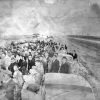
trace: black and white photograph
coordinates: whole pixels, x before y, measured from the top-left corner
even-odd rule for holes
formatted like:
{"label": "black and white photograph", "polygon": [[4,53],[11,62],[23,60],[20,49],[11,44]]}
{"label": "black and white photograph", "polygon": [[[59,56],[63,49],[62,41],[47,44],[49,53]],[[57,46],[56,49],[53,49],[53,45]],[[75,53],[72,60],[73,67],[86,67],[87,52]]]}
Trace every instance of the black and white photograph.
{"label": "black and white photograph", "polygon": [[100,100],[100,41],[100,0],[0,0],[0,100]]}

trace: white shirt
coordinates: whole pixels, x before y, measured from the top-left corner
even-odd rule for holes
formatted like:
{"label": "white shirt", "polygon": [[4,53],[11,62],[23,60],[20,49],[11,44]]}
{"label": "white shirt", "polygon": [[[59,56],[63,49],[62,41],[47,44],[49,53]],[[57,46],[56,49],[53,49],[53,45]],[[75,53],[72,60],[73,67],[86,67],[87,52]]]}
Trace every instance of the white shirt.
{"label": "white shirt", "polygon": [[14,72],[13,77],[14,82],[17,83],[22,84],[23,82],[22,73],[18,70]]}
{"label": "white shirt", "polygon": [[6,55],[5,60],[5,64],[7,70],[8,68],[11,63],[11,58],[10,57]]}

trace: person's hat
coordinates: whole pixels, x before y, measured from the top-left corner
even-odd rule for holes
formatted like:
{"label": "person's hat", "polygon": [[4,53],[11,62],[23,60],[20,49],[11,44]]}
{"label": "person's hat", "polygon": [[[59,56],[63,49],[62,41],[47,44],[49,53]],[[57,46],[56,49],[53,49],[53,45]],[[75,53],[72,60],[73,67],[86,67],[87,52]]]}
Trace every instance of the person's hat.
{"label": "person's hat", "polygon": [[35,57],[35,61],[40,60],[40,58],[41,57],[37,56]]}
{"label": "person's hat", "polygon": [[13,67],[14,71],[15,71],[19,70],[18,69],[17,65],[14,65],[14,69]]}
{"label": "person's hat", "polygon": [[11,60],[15,60],[15,57],[11,57]]}
{"label": "person's hat", "polygon": [[58,54],[59,53],[54,53],[55,58]]}

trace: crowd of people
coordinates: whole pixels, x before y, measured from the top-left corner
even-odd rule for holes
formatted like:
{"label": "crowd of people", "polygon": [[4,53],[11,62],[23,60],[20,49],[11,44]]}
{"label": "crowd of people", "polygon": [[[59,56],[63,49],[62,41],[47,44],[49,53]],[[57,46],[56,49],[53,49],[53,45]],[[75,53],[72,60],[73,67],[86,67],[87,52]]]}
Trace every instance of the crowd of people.
{"label": "crowd of people", "polygon": [[[74,72],[75,73],[79,72],[76,70],[73,71],[74,66],[73,63],[78,61],[78,56],[75,50],[72,51],[74,52],[69,52],[66,44],[64,44],[53,42],[53,40],[48,41],[42,41],[38,40],[34,42],[26,42],[20,43],[22,42],[14,43],[16,42],[11,42],[11,44],[5,48],[1,48],[0,51],[0,82],[2,87],[3,85],[6,89],[6,96],[8,99],[9,100],[21,100],[22,98],[22,94],[23,90],[27,89],[31,90],[36,93],[38,93],[41,85],[43,85],[44,79],[44,74],[49,73],[62,73],[69,74]],[[34,86],[32,85],[35,84]]]}
{"label": "crowd of people", "polygon": [[[32,67],[33,66],[35,66],[37,61],[41,63],[43,65],[44,73],[51,72],[57,72],[68,73],[69,71],[69,67],[68,70],[64,70],[63,68],[65,68],[60,66],[63,66],[65,63],[68,64],[68,58],[67,60],[68,56],[70,58],[72,57],[73,60],[77,59],[77,55],[74,49],[73,52],[68,52],[67,50],[67,46],[65,45],[61,45],[60,43],[58,44],[52,41],[46,42],[42,41],[38,41],[34,43],[19,43],[15,44],[12,42],[10,46],[10,47],[2,49],[1,50],[1,68],[3,69],[7,69],[11,71],[13,75],[14,71],[14,65],[16,65],[20,71],[21,71],[23,75],[27,73]],[[67,65],[68,67],[71,65]],[[60,57],[61,59],[58,58]],[[64,72],[65,71],[67,72]]]}

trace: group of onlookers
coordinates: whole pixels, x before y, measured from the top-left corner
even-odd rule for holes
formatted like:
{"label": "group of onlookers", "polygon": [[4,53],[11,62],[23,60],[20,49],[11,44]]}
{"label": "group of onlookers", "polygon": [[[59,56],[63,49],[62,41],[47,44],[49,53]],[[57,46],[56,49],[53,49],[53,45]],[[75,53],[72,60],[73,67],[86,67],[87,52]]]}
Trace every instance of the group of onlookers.
{"label": "group of onlookers", "polygon": [[[39,90],[39,87],[42,83],[44,81],[43,76],[46,73],[67,73],[67,74],[71,73],[70,68],[71,70],[72,62],[73,60],[77,60],[77,54],[75,50],[72,51],[74,52],[68,52],[68,47],[59,43],[53,42],[51,39],[49,42],[41,41],[37,41],[33,43],[29,42],[25,43],[16,43],[12,42],[11,45],[6,48],[2,48],[0,54],[1,54],[0,65],[0,76],[2,76],[1,80],[0,80],[3,85],[7,88],[6,95],[8,99],[9,100],[21,100],[21,91],[24,89],[28,89],[34,91],[36,94]],[[34,86],[32,85],[35,84]],[[13,91],[16,90],[15,92]],[[10,90],[9,88],[10,86]],[[15,96],[12,96],[13,95]]]}
{"label": "group of onlookers", "polygon": [[13,42],[13,46],[11,43],[11,47],[10,49],[12,50],[6,50],[6,49],[2,52],[1,59],[1,68],[10,70],[12,73],[12,75],[14,71],[13,66],[16,65],[17,65],[20,71],[24,74],[28,72],[32,67],[32,66],[36,66],[35,65],[36,60],[40,60],[40,62],[42,62],[44,70],[45,73],[50,72],[59,72],[66,73],[64,72],[68,73],[69,72],[64,70],[65,68],[60,66],[67,66],[68,69],[69,63],[68,65],[68,60],[66,56],[68,55],[68,56],[70,55],[74,61],[74,59],[77,59],[77,54],[74,49],[72,53],[67,51],[67,46],[65,45],[58,44],[52,41],[48,42],[40,41],[35,42],[37,43],[28,43],[28,46],[24,46],[21,44],[14,44]]}

